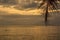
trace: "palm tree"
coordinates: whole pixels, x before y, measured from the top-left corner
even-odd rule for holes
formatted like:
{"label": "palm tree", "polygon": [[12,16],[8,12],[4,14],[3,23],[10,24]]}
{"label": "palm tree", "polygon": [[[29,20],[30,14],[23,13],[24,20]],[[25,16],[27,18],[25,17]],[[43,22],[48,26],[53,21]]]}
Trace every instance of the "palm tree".
{"label": "palm tree", "polygon": [[[45,9],[45,24],[47,24],[47,19],[48,19],[48,13],[50,13],[48,12],[49,9],[57,9],[58,5],[57,5],[57,1],[60,1],[60,0],[42,0],[42,1],[41,3],[40,6],[37,7],[40,8],[44,6],[44,9]],[[45,6],[44,6],[45,5]]]}

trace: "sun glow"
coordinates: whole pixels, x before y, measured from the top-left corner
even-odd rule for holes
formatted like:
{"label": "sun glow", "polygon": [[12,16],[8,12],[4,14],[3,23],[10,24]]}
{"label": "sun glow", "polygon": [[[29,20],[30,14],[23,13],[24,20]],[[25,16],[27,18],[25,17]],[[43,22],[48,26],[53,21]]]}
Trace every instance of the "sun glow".
{"label": "sun glow", "polygon": [[[43,11],[43,9],[35,9],[23,10],[19,10],[14,8],[4,7],[0,6],[0,12],[4,12],[8,14],[7,15],[15,14],[24,15],[42,15]],[[49,10],[49,12],[52,12],[52,10]],[[53,10],[53,12],[55,11],[57,10]],[[60,11],[59,9],[58,11]],[[4,15],[5,15],[5,14],[4,13]]]}
{"label": "sun glow", "polygon": [[39,13],[42,13],[42,10],[41,9],[37,9],[27,10],[18,10],[14,8],[8,8],[10,7],[6,8],[8,7],[3,8],[5,7],[0,7],[0,11],[8,13],[10,15],[11,14],[15,14],[26,15],[42,15]]}

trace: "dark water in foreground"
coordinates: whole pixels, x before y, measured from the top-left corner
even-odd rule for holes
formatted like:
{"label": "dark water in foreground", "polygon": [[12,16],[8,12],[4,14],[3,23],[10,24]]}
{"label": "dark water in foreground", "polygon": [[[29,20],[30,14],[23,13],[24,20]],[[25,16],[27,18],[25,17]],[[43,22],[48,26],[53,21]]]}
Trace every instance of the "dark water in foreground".
{"label": "dark water in foreground", "polygon": [[[0,15],[0,26],[3,25],[26,25],[31,26],[29,25],[34,26],[45,26],[45,16],[43,15]],[[54,15],[49,15],[48,20],[47,26],[60,26],[60,15],[58,15],[52,14]]]}

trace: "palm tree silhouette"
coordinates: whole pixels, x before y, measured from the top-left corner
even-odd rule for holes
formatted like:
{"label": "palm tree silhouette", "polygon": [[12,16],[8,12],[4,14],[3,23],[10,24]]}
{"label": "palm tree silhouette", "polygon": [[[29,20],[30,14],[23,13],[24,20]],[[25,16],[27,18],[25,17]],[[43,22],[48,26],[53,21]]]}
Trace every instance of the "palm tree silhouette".
{"label": "palm tree silhouette", "polygon": [[[45,12],[45,24],[47,24],[48,14],[49,13],[48,10],[51,9],[57,9],[58,8],[57,1],[60,1],[60,0],[42,0],[41,4],[37,7],[39,8],[44,7]],[[46,6],[44,6],[44,5],[45,5]]]}

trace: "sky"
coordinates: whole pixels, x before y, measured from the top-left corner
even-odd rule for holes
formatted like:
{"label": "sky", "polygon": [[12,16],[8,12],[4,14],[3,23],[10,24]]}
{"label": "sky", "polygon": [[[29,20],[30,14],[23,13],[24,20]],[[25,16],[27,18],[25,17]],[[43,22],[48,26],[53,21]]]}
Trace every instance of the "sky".
{"label": "sky", "polygon": [[37,7],[38,3],[39,2],[35,2],[35,0],[14,0],[16,1],[12,0],[3,1],[5,0],[1,1],[0,2],[1,4],[6,5],[17,5],[15,6],[19,5],[19,7],[28,8],[32,8]]}

